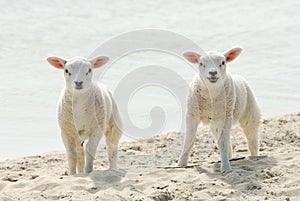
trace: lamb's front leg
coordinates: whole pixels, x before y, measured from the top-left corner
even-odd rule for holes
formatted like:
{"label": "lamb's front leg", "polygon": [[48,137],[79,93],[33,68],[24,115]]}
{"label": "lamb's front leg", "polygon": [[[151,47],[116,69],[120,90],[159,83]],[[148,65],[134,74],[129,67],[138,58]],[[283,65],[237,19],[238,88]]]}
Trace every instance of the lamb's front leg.
{"label": "lamb's front leg", "polygon": [[223,129],[223,130],[220,137],[218,141],[218,146],[220,150],[221,160],[221,168],[222,172],[230,171],[231,170],[231,166],[229,160],[229,155],[230,137],[230,129]]}
{"label": "lamb's front leg", "polygon": [[229,160],[230,154],[231,156],[230,143],[230,136],[231,122],[217,121],[219,122],[212,122],[211,125],[211,131],[214,135],[215,138],[217,142],[220,153],[221,159],[221,171],[224,172],[229,171],[231,170],[231,166]]}
{"label": "lamb's front leg", "polygon": [[198,118],[195,117],[195,116],[188,114],[186,120],[186,134],[185,136],[184,143],[181,155],[179,161],[178,166],[182,167],[187,165],[190,151],[191,150],[193,146],[195,141],[195,137],[197,129],[199,122]]}
{"label": "lamb's front leg", "polygon": [[86,145],[85,156],[86,160],[85,171],[87,173],[89,173],[93,171],[93,164],[95,157],[97,149],[97,147],[101,138],[103,134],[102,131],[96,130],[98,131],[94,131],[92,135],[90,136]]}
{"label": "lamb's front leg", "polygon": [[65,146],[68,160],[69,170],[69,174],[71,175],[76,174],[76,172],[77,156],[75,140],[72,134],[67,132],[66,132],[62,130],[61,133],[61,135],[64,145]]}

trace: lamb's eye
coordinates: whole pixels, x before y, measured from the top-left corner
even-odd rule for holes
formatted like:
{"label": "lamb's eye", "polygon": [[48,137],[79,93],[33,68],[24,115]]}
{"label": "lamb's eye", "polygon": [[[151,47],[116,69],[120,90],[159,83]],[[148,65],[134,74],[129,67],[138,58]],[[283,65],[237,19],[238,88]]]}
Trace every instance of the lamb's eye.
{"label": "lamb's eye", "polygon": [[226,62],[222,61],[222,65],[226,64],[224,63]]}
{"label": "lamb's eye", "polygon": [[66,68],[65,73],[67,73],[70,77],[71,75],[71,74]]}
{"label": "lamb's eye", "polygon": [[89,72],[90,73],[91,73],[91,69],[90,68],[86,74],[87,76]]}
{"label": "lamb's eye", "polygon": [[200,66],[203,66],[203,63],[200,63]]}

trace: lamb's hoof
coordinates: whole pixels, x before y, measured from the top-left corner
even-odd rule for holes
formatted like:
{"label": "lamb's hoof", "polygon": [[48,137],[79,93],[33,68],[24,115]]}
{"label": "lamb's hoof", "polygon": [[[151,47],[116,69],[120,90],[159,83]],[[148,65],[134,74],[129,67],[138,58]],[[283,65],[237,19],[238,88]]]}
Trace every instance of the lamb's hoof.
{"label": "lamb's hoof", "polygon": [[230,170],[222,170],[222,174],[223,176],[228,174],[232,172],[232,169],[228,169]]}
{"label": "lamb's hoof", "polygon": [[228,162],[230,161],[224,161],[223,163],[222,161],[221,167],[221,171],[222,173],[229,172],[232,170],[231,167],[230,163]]}
{"label": "lamb's hoof", "polygon": [[179,162],[178,165],[178,167],[186,167],[187,165],[187,163],[183,162]]}
{"label": "lamb's hoof", "polygon": [[89,174],[90,173],[94,170],[92,169],[85,169],[85,173]]}
{"label": "lamb's hoof", "polygon": [[108,170],[115,171],[119,168],[116,167],[109,167]]}
{"label": "lamb's hoof", "polygon": [[178,166],[179,167],[183,167],[187,166],[188,160],[189,159],[187,159],[183,156],[179,159]]}

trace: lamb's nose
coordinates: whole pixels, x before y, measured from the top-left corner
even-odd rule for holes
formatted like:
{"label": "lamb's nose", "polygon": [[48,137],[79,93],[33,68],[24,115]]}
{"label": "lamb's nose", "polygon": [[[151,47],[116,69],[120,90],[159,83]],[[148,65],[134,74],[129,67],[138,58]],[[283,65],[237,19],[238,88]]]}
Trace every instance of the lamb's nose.
{"label": "lamb's nose", "polygon": [[217,73],[217,71],[211,71],[208,73],[212,76],[215,76]]}
{"label": "lamb's nose", "polygon": [[79,87],[84,83],[82,81],[78,82],[79,81],[74,81],[75,85],[78,87]]}

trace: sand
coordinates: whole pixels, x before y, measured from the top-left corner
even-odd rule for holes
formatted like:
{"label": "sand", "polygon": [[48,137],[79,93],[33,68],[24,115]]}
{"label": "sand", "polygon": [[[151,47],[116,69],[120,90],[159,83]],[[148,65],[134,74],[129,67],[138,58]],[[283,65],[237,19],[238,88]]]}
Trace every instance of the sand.
{"label": "sand", "polygon": [[188,168],[175,168],[181,150],[182,134],[175,132],[131,142],[121,143],[119,150],[119,170],[106,170],[108,166],[105,145],[99,145],[94,171],[90,174],[78,174],[74,176],[68,176],[67,162],[64,151],[47,153],[40,155],[7,160],[0,163],[0,200],[116,200],[207,200],[300,200],[300,112],[266,119],[262,121],[260,132],[261,157],[250,157],[246,147],[246,142],[240,128],[236,127],[232,129],[233,152],[234,159],[231,163],[233,171],[226,174],[220,173],[219,153],[212,138],[208,133],[208,127],[199,127],[197,139],[191,155]]}

